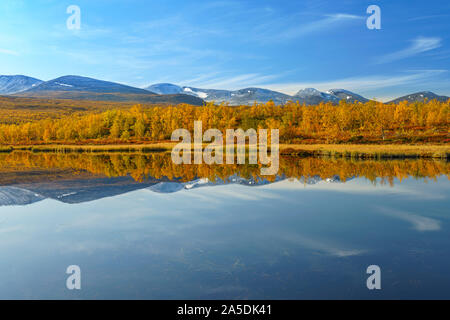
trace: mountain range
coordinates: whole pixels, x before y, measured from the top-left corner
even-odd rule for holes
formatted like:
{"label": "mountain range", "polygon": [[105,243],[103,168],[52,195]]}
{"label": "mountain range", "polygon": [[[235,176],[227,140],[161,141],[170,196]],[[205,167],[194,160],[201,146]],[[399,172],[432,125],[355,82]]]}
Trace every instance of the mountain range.
{"label": "mountain range", "polygon": [[[353,103],[358,101],[364,103],[371,100],[355,93],[344,89],[331,89],[325,92],[312,88],[308,88],[302,89],[292,96],[278,92],[270,90],[258,88],[247,88],[234,91],[224,90],[205,89],[183,86],[183,87],[168,83],[158,83],[145,88],[145,89],[162,95],[167,94],[180,93],[196,96],[208,102],[213,101],[217,103],[225,102],[231,105],[251,105],[255,103],[264,103],[271,100],[277,104],[284,104],[289,101],[297,101],[302,104],[311,105],[315,105],[324,102],[330,102],[334,104],[338,104],[342,100]],[[411,94],[388,102],[387,104],[400,102],[406,100],[410,102],[423,102],[425,98],[429,100],[436,99],[440,101],[448,101],[450,97],[444,96],[440,96],[428,91]]]}
{"label": "mountain range", "polygon": [[[284,104],[290,101],[297,101],[302,104],[313,105],[323,102],[330,102],[337,105],[341,99],[350,102],[366,102],[370,99],[344,89],[331,89],[325,92],[310,88],[302,89],[292,96],[276,91],[260,88],[248,88],[236,90],[205,89],[183,86],[167,83],[161,83],[152,85],[143,89],[117,83],[78,76],[64,76],[49,81],[45,81],[21,75],[14,76],[0,76],[0,95],[7,95],[21,97],[104,101],[127,101],[158,104],[174,104],[185,103],[195,105],[202,105],[206,102],[226,103],[230,105],[251,105],[255,103],[265,103],[272,100],[275,104]],[[440,96],[428,91],[424,91],[397,98],[387,103],[396,103],[406,100],[410,102],[421,102],[427,99],[436,99],[440,101],[446,101],[450,98],[446,96]]]}
{"label": "mountain range", "polygon": [[131,101],[155,104],[175,104],[184,103],[194,105],[203,105],[204,101],[197,97],[191,95],[181,94],[176,94],[162,95],[146,90],[116,83],[78,76],[65,76],[45,82],[35,79],[25,77],[27,81],[24,80],[23,76],[9,76],[7,81],[3,87],[0,81],[0,94],[5,95],[10,95],[22,97],[41,98],[105,101]]}

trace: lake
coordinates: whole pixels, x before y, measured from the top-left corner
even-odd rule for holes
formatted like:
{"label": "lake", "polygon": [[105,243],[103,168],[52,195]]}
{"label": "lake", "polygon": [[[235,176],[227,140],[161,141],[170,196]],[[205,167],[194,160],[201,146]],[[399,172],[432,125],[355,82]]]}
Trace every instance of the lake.
{"label": "lake", "polygon": [[[389,161],[280,157],[280,170],[277,176],[260,177],[258,165],[237,166],[173,165],[168,154],[58,154],[16,152],[0,156],[0,299],[383,299],[450,298],[450,162],[428,160],[393,160]],[[68,290],[66,268],[75,264],[81,268],[81,290]],[[381,271],[381,290],[369,290],[366,284],[368,277],[367,268],[372,265],[379,266]]]}

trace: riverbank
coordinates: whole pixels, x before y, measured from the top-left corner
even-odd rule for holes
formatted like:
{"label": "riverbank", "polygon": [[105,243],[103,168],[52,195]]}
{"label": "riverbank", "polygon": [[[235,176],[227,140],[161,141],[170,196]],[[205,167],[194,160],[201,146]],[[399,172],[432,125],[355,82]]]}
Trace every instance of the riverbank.
{"label": "riverbank", "polygon": [[[280,155],[303,156],[317,156],[322,157],[384,159],[421,158],[429,158],[450,159],[450,145],[381,145],[333,144],[280,144]],[[167,152],[172,150],[176,143],[166,142],[161,143],[145,144],[104,145],[47,145],[25,146],[0,146],[0,152],[6,153],[16,151],[23,151],[57,153],[115,153],[140,152],[144,153],[157,152]]]}

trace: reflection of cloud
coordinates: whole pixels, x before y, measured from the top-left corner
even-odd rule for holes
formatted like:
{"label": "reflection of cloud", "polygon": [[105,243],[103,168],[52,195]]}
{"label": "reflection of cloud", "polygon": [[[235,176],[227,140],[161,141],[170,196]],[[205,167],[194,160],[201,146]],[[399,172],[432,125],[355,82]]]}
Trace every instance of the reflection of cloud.
{"label": "reflection of cloud", "polygon": [[385,215],[403,220],[408,222],[412,224],[414,229],[421,232],[430,231],[436,231],[441,230],[440,221],[430,218],[421,216],[407,212],[402,211],[389,208],[382,207],[378,207],[378,211]]}
{"label": "reflection of cloud", "polygon": [[411,197],[418,199],[424,199],[431,200],[444,199],[446,198],[446,194],[440,190],[425,191],[422,189],[414,189],[401,184],[400,181],[396,182],[394,189],[388,184],[384,184],[378,183],[375,185],[368,180],[363,178],[357,178],[346,182],[336,183],[330,183],[326,181],[320,181],[315,184],[306,184],[303,182],[296,179],[285,180],[269,185],[265,186],[266,188],[284,190],[312,190],[329,191],[354,194],[366,194],[370,195],[375,194],[383,194],[387,193]]}
{"label": "reflection of cloud", "polygon": [[361,249],[351,249],[339,247],[336,243],[333,244],[320,240],[313,239],[302,236],[295,234],[297,235],[284,236],[284,239],[304,247],[322,252],[326,254],[341,258],[346,257],[355,256],[363,254],[367,252],[367,250]]}

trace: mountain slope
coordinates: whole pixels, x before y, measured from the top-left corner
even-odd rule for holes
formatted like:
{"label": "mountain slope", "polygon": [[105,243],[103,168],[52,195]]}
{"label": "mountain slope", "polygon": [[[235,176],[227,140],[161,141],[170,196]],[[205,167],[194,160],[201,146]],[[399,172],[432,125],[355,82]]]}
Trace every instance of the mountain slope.
{"label": "mountain slope", "polygon": [[295,101],[298,101],[307,105],[314,105],[318,104],[322,102],[327,102],[338,103],[339,99],[333,95],[319,91],[313,88],[305,88],[307,89],[303,89],[296,93],[293,97]]}
{"label": "mountain slope", "polygon": [[362,96],[347,90],[341,89],[331,89],[326,92],[326,93],[332,95],[338,99],[339,100],[344,100],[350,103],[359,102],[365,103],[366,102],[370,101],[370,100],[363,97]]}
{"label": "mountain slope", "polygon": [[435,99],[439,101],[444,102],[449,101],[450,97],[436,95],[435,93],[428,91],[422,91],[424,92],[419,92],[404,96],[396,99],[386,103],[390,104],[392,103],[396,104],[403,101],[414,102],[421,102],[425,101],[425,99],[429,100],[433,100]]}
{"label": "mountain slope", "polygon": [[25,205],[31,204],[45,199],[45,197],[39,195],[34,192],[28,190],[15,187],[1,186],[0,189],[0,206]]}
{"label": "mountain slope", "polygon": [[17,96],[28,97],[63,99],[83,100],[106,101],[132,101],[150,103],[158,103],[175,104],[184,103],[196,105],[203,105],[204,101],[199,98],[184,94],[166,95],[159,95],[150,91],[133,87],[112,82],[104,81],[85,77],[75,76],[64,76],[59,78],[42,83],[28,90],[16,94]]}
{"label": "mountain slope", "polygon": [[5,95],[12,94],[24,91],[32,88],[42,83],[43,81],[34,78],[21,75],[16,75],[10,76],[0,75],[0,93]]}

